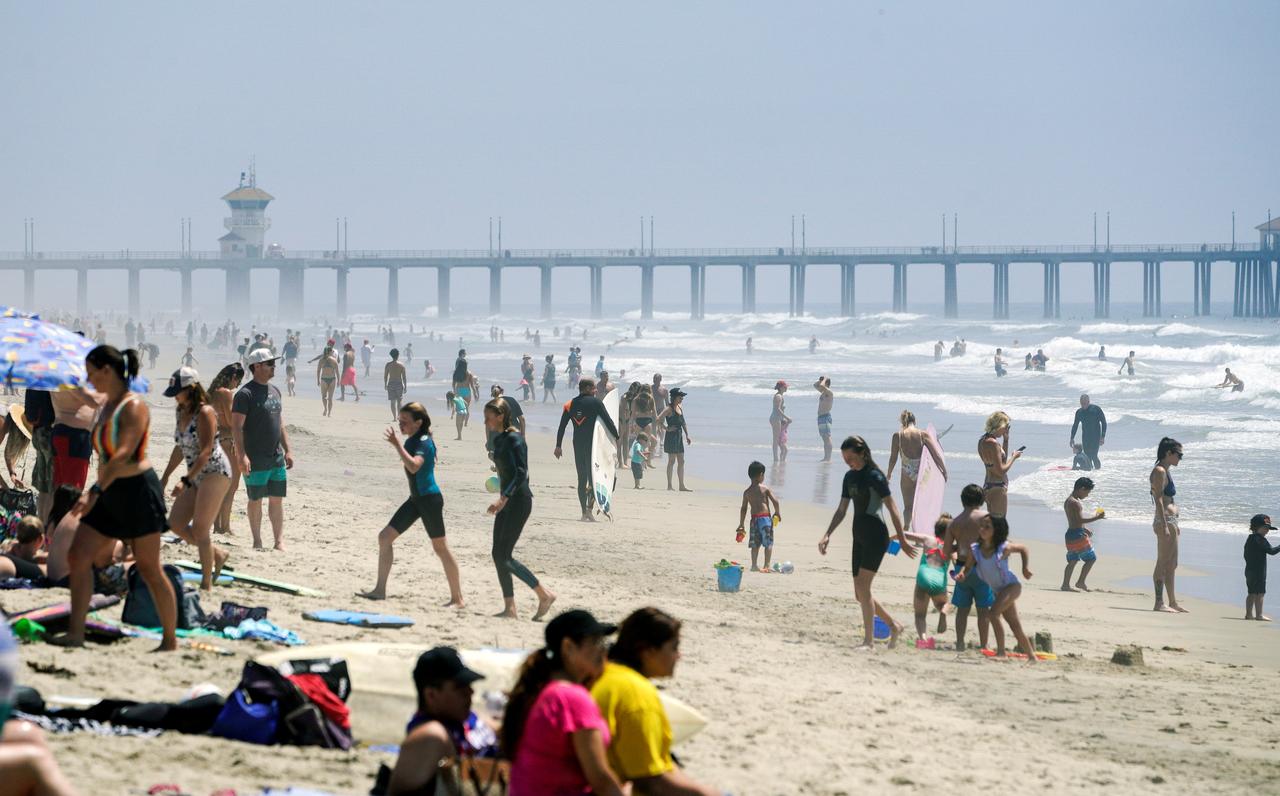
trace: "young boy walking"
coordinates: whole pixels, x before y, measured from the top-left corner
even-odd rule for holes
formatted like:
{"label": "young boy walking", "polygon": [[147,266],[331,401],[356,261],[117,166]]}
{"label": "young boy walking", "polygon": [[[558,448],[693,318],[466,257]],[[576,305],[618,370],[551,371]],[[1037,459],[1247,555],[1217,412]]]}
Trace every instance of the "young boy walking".
{"label": "young boy walking", "polygon": [[[750,511],[751,519],[749,544],[751,552],[751,571],[761,571],[768,572],[770,568],[774,538],[774,521],[781,521],[780,504],[773,492],[763,484],[766,468],[760,461],[753,461],[748,468],[748,474],[752,484],[744,491],[740,512],[740,522],[736,532],[738,541],[742,540],[748,511]],[[764,566],[763,570],[758,569],[758,557],[761,547],[765,551]]]}
{"label": "young boy walking", "polygon": [[634,480],[634,488],[639,489],[643,488],[640,483],[644,475],[645,464],[649,457],[648,446],[650,439],[649,434],[641,433],[634,438],[630,448],[630,465]]}
{"label": "young boy walking", "polygon": [[1280,546],[1272,546],[1265,538],[1268,531],[1276,529],[1268,515],[1257,514],[1250,521],[1250,533],[1244,544],[1245,574],[1247,589],[1245,620],[1270,621],[1270,617],[1263,614],[1263,603],[1266,590],[1267,565],[1266,556],[1280,553]]}
{"label": "young boy walking", "polygon": [[[1095,484],[1089,477],[1080,477],[1076,481],[1072,492],[1063,505],[1067,519],[1068,529],[1065,534],[1066,556],[1067,563],[1061,588],[1062,592],[1089,591],[1086,582],[1087,576],[1096,562],[1096,554],[1091,543],[1092,533],[1085,525],[1105,518],[1105,514],[1101,509],[1091,516],[1086,517],[1083,500],[1089,496]],[[1073,589],[1069,583],[1077,562],[1084,562],[1083,568]]]}

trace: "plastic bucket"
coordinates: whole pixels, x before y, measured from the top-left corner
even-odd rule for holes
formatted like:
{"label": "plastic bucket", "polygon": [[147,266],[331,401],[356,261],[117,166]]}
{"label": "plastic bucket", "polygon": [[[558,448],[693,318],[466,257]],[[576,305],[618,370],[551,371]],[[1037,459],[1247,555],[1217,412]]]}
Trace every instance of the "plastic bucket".
{"label": "plastic bucket", "polygon": [[717,569],[718,581],[718,589],[722,592],[736,592],[740,591],[741,583],[744,569],[740,566],[731,566]]}
{"label": "plastic bucket", "polygon": [[873,619],[873,638],[881,640],[888,639],[891,634],[891,628],[876,615]]}

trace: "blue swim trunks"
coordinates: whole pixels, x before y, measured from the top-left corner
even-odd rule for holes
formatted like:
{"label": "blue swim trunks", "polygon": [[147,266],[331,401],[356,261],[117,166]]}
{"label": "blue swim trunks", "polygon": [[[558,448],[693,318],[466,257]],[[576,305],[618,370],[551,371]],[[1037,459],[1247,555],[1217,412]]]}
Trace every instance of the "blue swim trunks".
{"label": "blue swim trunks", "polygon": [[830,413],[824,413],[817,417],[818,430],[821,437],[827,437],[831,436],[833,421]]}
{"label": "blue swim trunks", "polygon": [[773,524],[772,517],[766,513],[762,515],[754,515],[751,520],[749,542],[749,546],[753,548],[758,547],[769,549],[773,548]]}
{"label": "blue swim trunks", "polygon": [[1081,561],[1086,562],[1095,561],[1097,557],[1091,543],[1091,536],[1082,528],[1069,529],[1065,534],[1066,554],[1066,561],[1071,562]]}
{"label": "blue swim trunks", "polygon": [[972,570],[964,580],[956,580],[953,589],[951,604],[961,608],[968,608],[976,602],[978,608],[989,608],[994,604],[995,598],[994,593],[988,584],[980,578],[976,570]]}

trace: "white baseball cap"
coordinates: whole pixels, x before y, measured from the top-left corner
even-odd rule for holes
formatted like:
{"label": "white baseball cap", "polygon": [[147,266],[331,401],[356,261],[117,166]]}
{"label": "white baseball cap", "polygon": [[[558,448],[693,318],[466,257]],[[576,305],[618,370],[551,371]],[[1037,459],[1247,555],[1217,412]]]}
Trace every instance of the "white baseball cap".
{"label": "white baseball cap", "polygon": [[246,359],[248,365],[258,364],[275,361],[278,357],[268,349],[261,348],[249,353]]}

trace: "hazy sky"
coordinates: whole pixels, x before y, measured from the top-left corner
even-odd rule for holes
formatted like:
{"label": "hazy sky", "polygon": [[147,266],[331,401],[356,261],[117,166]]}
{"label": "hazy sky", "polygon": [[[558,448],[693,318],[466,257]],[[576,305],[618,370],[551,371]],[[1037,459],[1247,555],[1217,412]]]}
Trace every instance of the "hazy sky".
{"label": "hazy sky", "polygon": [[[1276,33],[1280,28],[1280,2],[864,3],[257,3],[15,3],[0,3],[0,62],[5,190],[0,193],[0,250],[22,250],[22,219],[35,216],[40,249],[176,249],[179,217],[192,217],[195,249],[215,249],[226,205],[218,201],[256,154],[259,185],[275,195],[269,239],[296,250],[332,247],[334,216],[349,217],[351,248],[486,248],[489,216],[502,215],[507,248],[632,246],[639,243],[639,216],[655,215],[657,246],[787,246],[791,214],[807,214],[809,245],[929,245],[940,241],[942,213],[958,212],[960,244],[1090,242],[1093,212],[1111,210],[1114,242],[1229,241],[1231,209],[1237,209],[1239,239],[1253,241],[1270,205],[1280,212]],[[1165,279],[1166,292],[1189,293],[1189,267]],[[1091,290],[1069,279],[1067,300]],[[736,280],[727,271],[712,281],[718,291]],[[922,280],[912,297],[940,294]],[[434,296],[434,278],[413,281]]]}

